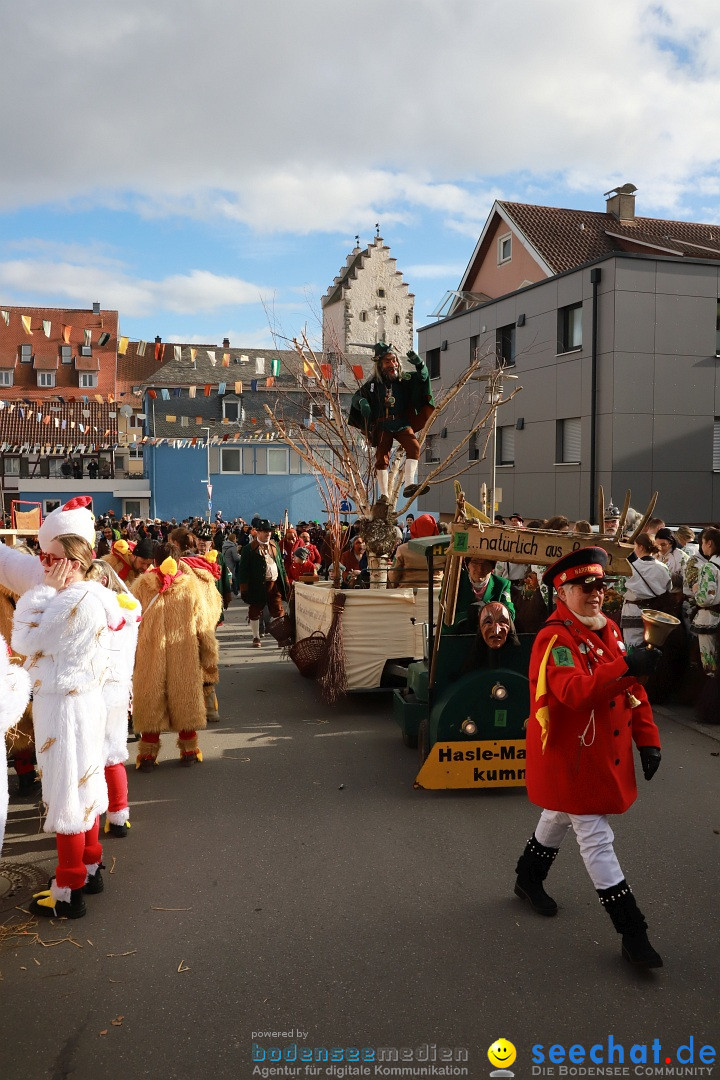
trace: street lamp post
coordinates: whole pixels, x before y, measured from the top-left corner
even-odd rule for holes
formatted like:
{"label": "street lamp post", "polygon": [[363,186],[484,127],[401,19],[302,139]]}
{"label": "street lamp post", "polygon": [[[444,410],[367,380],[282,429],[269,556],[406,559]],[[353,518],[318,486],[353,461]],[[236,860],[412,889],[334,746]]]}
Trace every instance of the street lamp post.
{"label": "street lamp post", "polygon": [[207,473],[207,478],[201,482],[207,485],[208,503],[208,524],[211,520],[212,504],[211,499],[212,493],[210,463],[210,427],[203,427],[202,430],[206,432]]}

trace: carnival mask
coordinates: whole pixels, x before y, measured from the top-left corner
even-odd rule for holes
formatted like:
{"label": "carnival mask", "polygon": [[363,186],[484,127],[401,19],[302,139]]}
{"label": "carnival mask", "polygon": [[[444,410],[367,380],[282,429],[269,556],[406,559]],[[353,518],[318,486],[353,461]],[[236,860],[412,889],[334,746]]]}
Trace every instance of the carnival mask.
{"label": "carnival mask", "polygon": [[492,649],[499,649],[506,643],[510,628],[510,616],[507,608],[499,602],[489,602],[481,610],[479,620],[479,630],[486,645]]}

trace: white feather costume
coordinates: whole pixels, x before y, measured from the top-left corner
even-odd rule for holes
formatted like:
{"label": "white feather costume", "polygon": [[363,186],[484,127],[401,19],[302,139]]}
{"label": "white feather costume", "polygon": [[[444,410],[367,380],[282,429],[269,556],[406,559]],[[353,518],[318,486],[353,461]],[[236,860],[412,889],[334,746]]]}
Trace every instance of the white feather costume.
{"label": "white feather costume", "polygon": [[13,648],[27,657],[25,665],[31,676],[37,759],[42,775],[43,800],[48,808],[43,831],[75,834],[89,830],[96,816],[107,810],[108,797],[104,774],[103,746],[106,716],[103,688],[108,672],[107,590],[97,582],[81,581],[59,592],[46,585],[40,585],[23,594],[17,604],[12,639]]}
{"label": "white feather costume", "polygon": [[[5,640],[0,635],[0,745],[4,744],[5,733],[18,722],[27,705],[30,695],[30,676],[21,666],[11,664]],[[3,844],[8,811],[9,795],[6,775],[0,782],[0,852]]]}
{"label": "white feather costume", "polygon": [[109,633],[106,639],[109,651],[109,672],[103,691],[107,712],[107,717],[103,753],[105,765],[113,765],[127,761],[128,713],[131,707],[132,682],[139,626],[142,614],[141,604],[128,592],[117,594],[105,588],[107,621]]}

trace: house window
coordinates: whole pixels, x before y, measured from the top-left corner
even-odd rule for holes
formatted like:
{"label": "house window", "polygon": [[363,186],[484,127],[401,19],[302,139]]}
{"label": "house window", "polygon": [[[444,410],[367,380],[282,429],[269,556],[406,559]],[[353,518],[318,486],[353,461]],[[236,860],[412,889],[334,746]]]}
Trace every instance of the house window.
{"label": "house window", "polygon": [[556,430],[556,464],[567,463],[579,464],[581,460],[581,418],[567,418],[557,421]]}
{"label": "house window", "polygon": [[716,355],[720,356],[720,298],[717,302],[716,323]]}
{"label": "house window", "polygon": [[13,370],[4,370],[0,372],[0,386],[7,386],[5,387],[13,386],[14,374]]}
{"label": "house window", "polygon": [[97,386],[97,373],[92,372],[81,372],[79,375],[79,387],[84,388],[93,388]]}
{"label": "house window", "polygon": [[279,447],[267,449],[267,473],[277,475],[288,473],[288,456],[287,449]]}
{"label": "house window", "polygon": [[510,324],[505,326],[498,328],[496,332],[496,357],[497,367],[509,367],[515,365],[516,331],[515,324]]}
{"label": "house window", "polygon": [[515,461],[515,425],[498,427],[496,433],[497,443],[496,450],[497,454],[496,459],[498,465],[514,465]]}
{"label": "house window", "polygon": [[386,293],[384,288],[378,288],[377,293],[378,297],[381,298],[385,298]]}
{"label": "house window", "polygon": [[222,473],[240,473],[242,470],[242,460],[240,448],[220,448],[220,469]]}
{"label": "house window", "polygon": [[558,309],[558,354],[582,348],[582,304],[580,303]]}
{"label": "house window", "polygon": [[28,344],[20,345],[20,361],[23,363],[31,363],[33,358],[32,353],[32,346]]}
{"label": "house window", "polygon": [[507,234],[498,238],[497,245],[497,258],[498,264],[504,263],[510,261],[512,257],[512,238],[511,234]]}
{"label": "house window", "polygon": [[479,460],[480,454],[478,443],[478,433],[474,432],[470,437],[468,445],[468,457],[470,461],[475,461]]}
{"label": "house window", "polygon": [[436,446],[436,436],[427,436],[425,444],[425,464],[432,464],[441,462],[438,450]]}
{"label": "house window", "polygon": [[48,499],[43,501],[43,512],[44,516],[46,516],[55,510],[59,508],[61,504],[59,500],[52,499]]}
{"label": "house window", "polygon": [[3,457],[3,472],[5,476],[20,476],[20,456],[16,457]]}
{"label": "house window", "polygon": [[140,518],[142,509],[140,500],[125,500],[124,501],[124,514],[135,518]]}
{"label": "house window", "polygon": [[143,460],[143,446],[132,445],[128,447],[129,455],[130,460]]}
{"label": "house window", "polygon": [[395,314],[394,317],[394,325],[400,325],[401,320],[399,314]]}
{"label": "house window", "polygon": [[427,351],[426,356],[426,365],[431,379],[440,377],[440,348],[436,348]]}
{"label": "house window", "polygon": [[62,364],[70,364],[72,361],[72,346],[67,344],[60,345],[60,356]]}
{"label": "house window", "polygon": [[720,472],[720,418],[715,416],[713,431],[713,472]]}
{"label": "house window", "polygon": [[37,374],[37,383],[38,387],[55,387],[55,372],[39,371]]}
{"label": "house window", "polygon": [[79,355],[83,357],[92,357],[92,347],[89,345],[82,345],[79,349]]}
{"label": "house window", "polygon": [[241,406],[239,401],[233,401],[223,400],[223,418],[229,422],[234,423],[238,422],[240,419],[240,414]]}
{"label": "house window", "polygon": [[472,335],[469,340],[469,365],[472,365],[478,359],[479,335]]}
{"label": "house window", "polygon": [[367,312],[362,310],[359,314],[359,321],[363,323],[367,321]]}

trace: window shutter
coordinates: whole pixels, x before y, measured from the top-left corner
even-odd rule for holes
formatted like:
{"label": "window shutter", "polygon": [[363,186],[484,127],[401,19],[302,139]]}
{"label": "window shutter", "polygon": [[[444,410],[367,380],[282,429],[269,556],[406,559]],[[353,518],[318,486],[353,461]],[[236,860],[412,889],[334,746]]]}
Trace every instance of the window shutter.
{"label": "window shutter", "polygon": [[563,448],[562,461],[566,463],[575,463],[581,461],[581,422],[580,418],[568,418],[563,421]]}
{"label": "window shutter", "polygon": [[720,418],[715,418],[713,430],[713,472],[720,472]]}
{"label": "window shutter", "polygon": [[500,440],[499,451],[499,460],[500,464],[514,464],[515,458],[515,430],[514,426],[504,426],[499,429]]}

